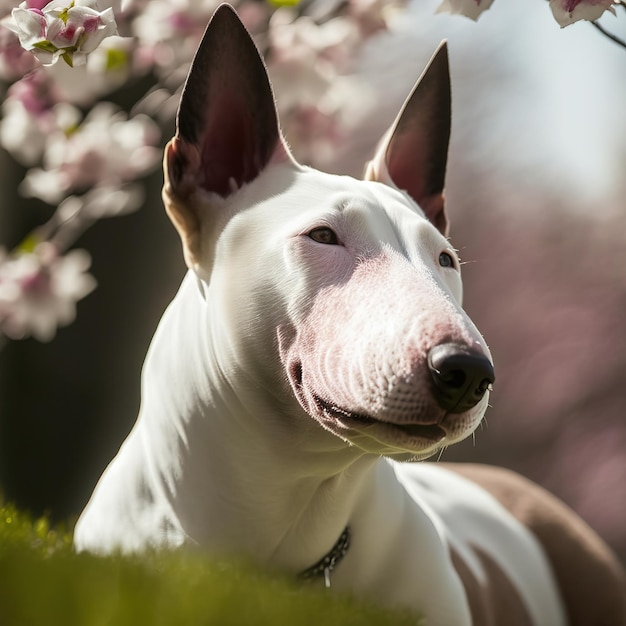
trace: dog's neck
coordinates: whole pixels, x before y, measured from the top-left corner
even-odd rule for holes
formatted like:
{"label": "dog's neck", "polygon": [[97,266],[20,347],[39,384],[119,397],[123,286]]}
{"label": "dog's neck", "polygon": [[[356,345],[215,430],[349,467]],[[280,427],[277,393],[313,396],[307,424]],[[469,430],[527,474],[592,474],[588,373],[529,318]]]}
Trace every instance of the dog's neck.
{"label": "dog's neck", "polygon": [[[170,503],[178,523],[190,540],[228,552],[235,550],[298,572],[311,566],[332,548],[346,526],[376,458],[348,445],[303,414],[287,416],[272,391],[258,394],[259,380],[252,379],[241,364],[236,364],[226,337],[212,324],[210,293],[203,297],[190,273],[164,317],[147,358],[143,375],[143,397],[140,422],[152,478]],[[237,393],[230,383],[237,380]],[[184,331],[193,326],[193,334]]]}

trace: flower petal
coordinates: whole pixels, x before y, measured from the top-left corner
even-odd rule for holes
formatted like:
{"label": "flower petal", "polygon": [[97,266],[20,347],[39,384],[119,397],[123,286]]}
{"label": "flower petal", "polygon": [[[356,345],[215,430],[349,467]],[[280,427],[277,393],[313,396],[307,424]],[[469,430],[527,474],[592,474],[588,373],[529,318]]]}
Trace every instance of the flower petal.
{"label": "flower petal", "polygon": [[33,48],[34,44],[42,40],[46,39],[47,22],[45,17],[37,12],[19,7],[12,9],[11,14],[18,37],[23,48],[30,50]]}
{"label": "flower petal", "polygon": [[603,13],[607,10],[615,14],[614,4],[614,0],[550,0],[550,5],[554,18],[561,27],[567,26],[577,21],[582,20],[594,21],[601,17]]}
{"label": "flower petal", "polygon": [[443,0],[437,9],[437,13],[459,14],[474,20],[477,20],[480,15],[491,6],[494,0]]}

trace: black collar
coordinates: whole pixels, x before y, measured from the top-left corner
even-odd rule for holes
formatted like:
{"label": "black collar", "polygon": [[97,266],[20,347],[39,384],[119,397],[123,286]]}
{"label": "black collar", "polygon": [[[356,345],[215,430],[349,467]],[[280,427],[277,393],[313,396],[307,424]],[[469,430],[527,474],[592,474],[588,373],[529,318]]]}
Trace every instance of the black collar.
{"label": "black collar", "polygon": [[330,574],[333,570],[341,561],[347,552],[350,545],[350,541],[351,535],[349,525],[344,530],[337,541],[331,549],[322,559],[312,566],[299,574],[300,579],[311,579],[323,576],[325,585],[328,589],[330,586]]}

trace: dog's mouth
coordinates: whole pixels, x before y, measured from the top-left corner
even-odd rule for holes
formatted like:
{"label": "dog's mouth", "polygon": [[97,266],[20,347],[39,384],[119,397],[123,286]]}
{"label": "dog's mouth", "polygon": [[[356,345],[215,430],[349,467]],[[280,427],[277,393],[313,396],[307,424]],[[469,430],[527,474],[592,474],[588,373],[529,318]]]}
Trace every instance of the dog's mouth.
{"label": "dog's mouth", "polygon": [[446,421],[446,413],[433,407],[434,414],[429,418],[424,417],[404,422],[392,422],[376,418],[369,414],[351,410],[319,395],[304,383],[302,364],[296,360],[288,370],[289,378],[296,397],[302,408],[324,428],[345,441],[366,451],[403,460],[422,460],[435,454],[441,447],[450,443],[455,436]]}
{"label": "dog's mouth", "polygon": [[366,415],[352,412],[324,400],[315,394],[311,394],[319,412],[337,423],[342,427],[346,429],[366,430],[370,427],[375,427],[387,430],[390,434],[401,435],[412,440],[418,439],[433,444],[443,441],[447,434],[445,429],[438,424],[406,423],[395,423],[383,421]]}

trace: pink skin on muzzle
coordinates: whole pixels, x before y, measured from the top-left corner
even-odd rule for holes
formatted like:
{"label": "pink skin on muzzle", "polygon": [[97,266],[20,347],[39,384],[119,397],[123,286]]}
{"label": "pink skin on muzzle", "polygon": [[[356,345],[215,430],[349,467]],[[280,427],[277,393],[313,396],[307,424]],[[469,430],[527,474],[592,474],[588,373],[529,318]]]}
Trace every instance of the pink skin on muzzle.
{"label": "pink skin on muzzle", "polygon": [[303,409],[329,431],[369,452],[402,458],[427,458],[441,448],[467,437],[478,425],[486,409],[488,393],[475,407],[461,413],[449,413],[440,407],[435,397],[427,360],[429,351],[440,344],[456,343],[488,356],[488,352],[477,330],[435,275],[435,270],[424,265],[416,268],[400,255],[383,252],[374,258],[361,261],[346,281],[322,288],[317,294],[308,315],[294,332],[280,334],[281,357],[294,393]]}

